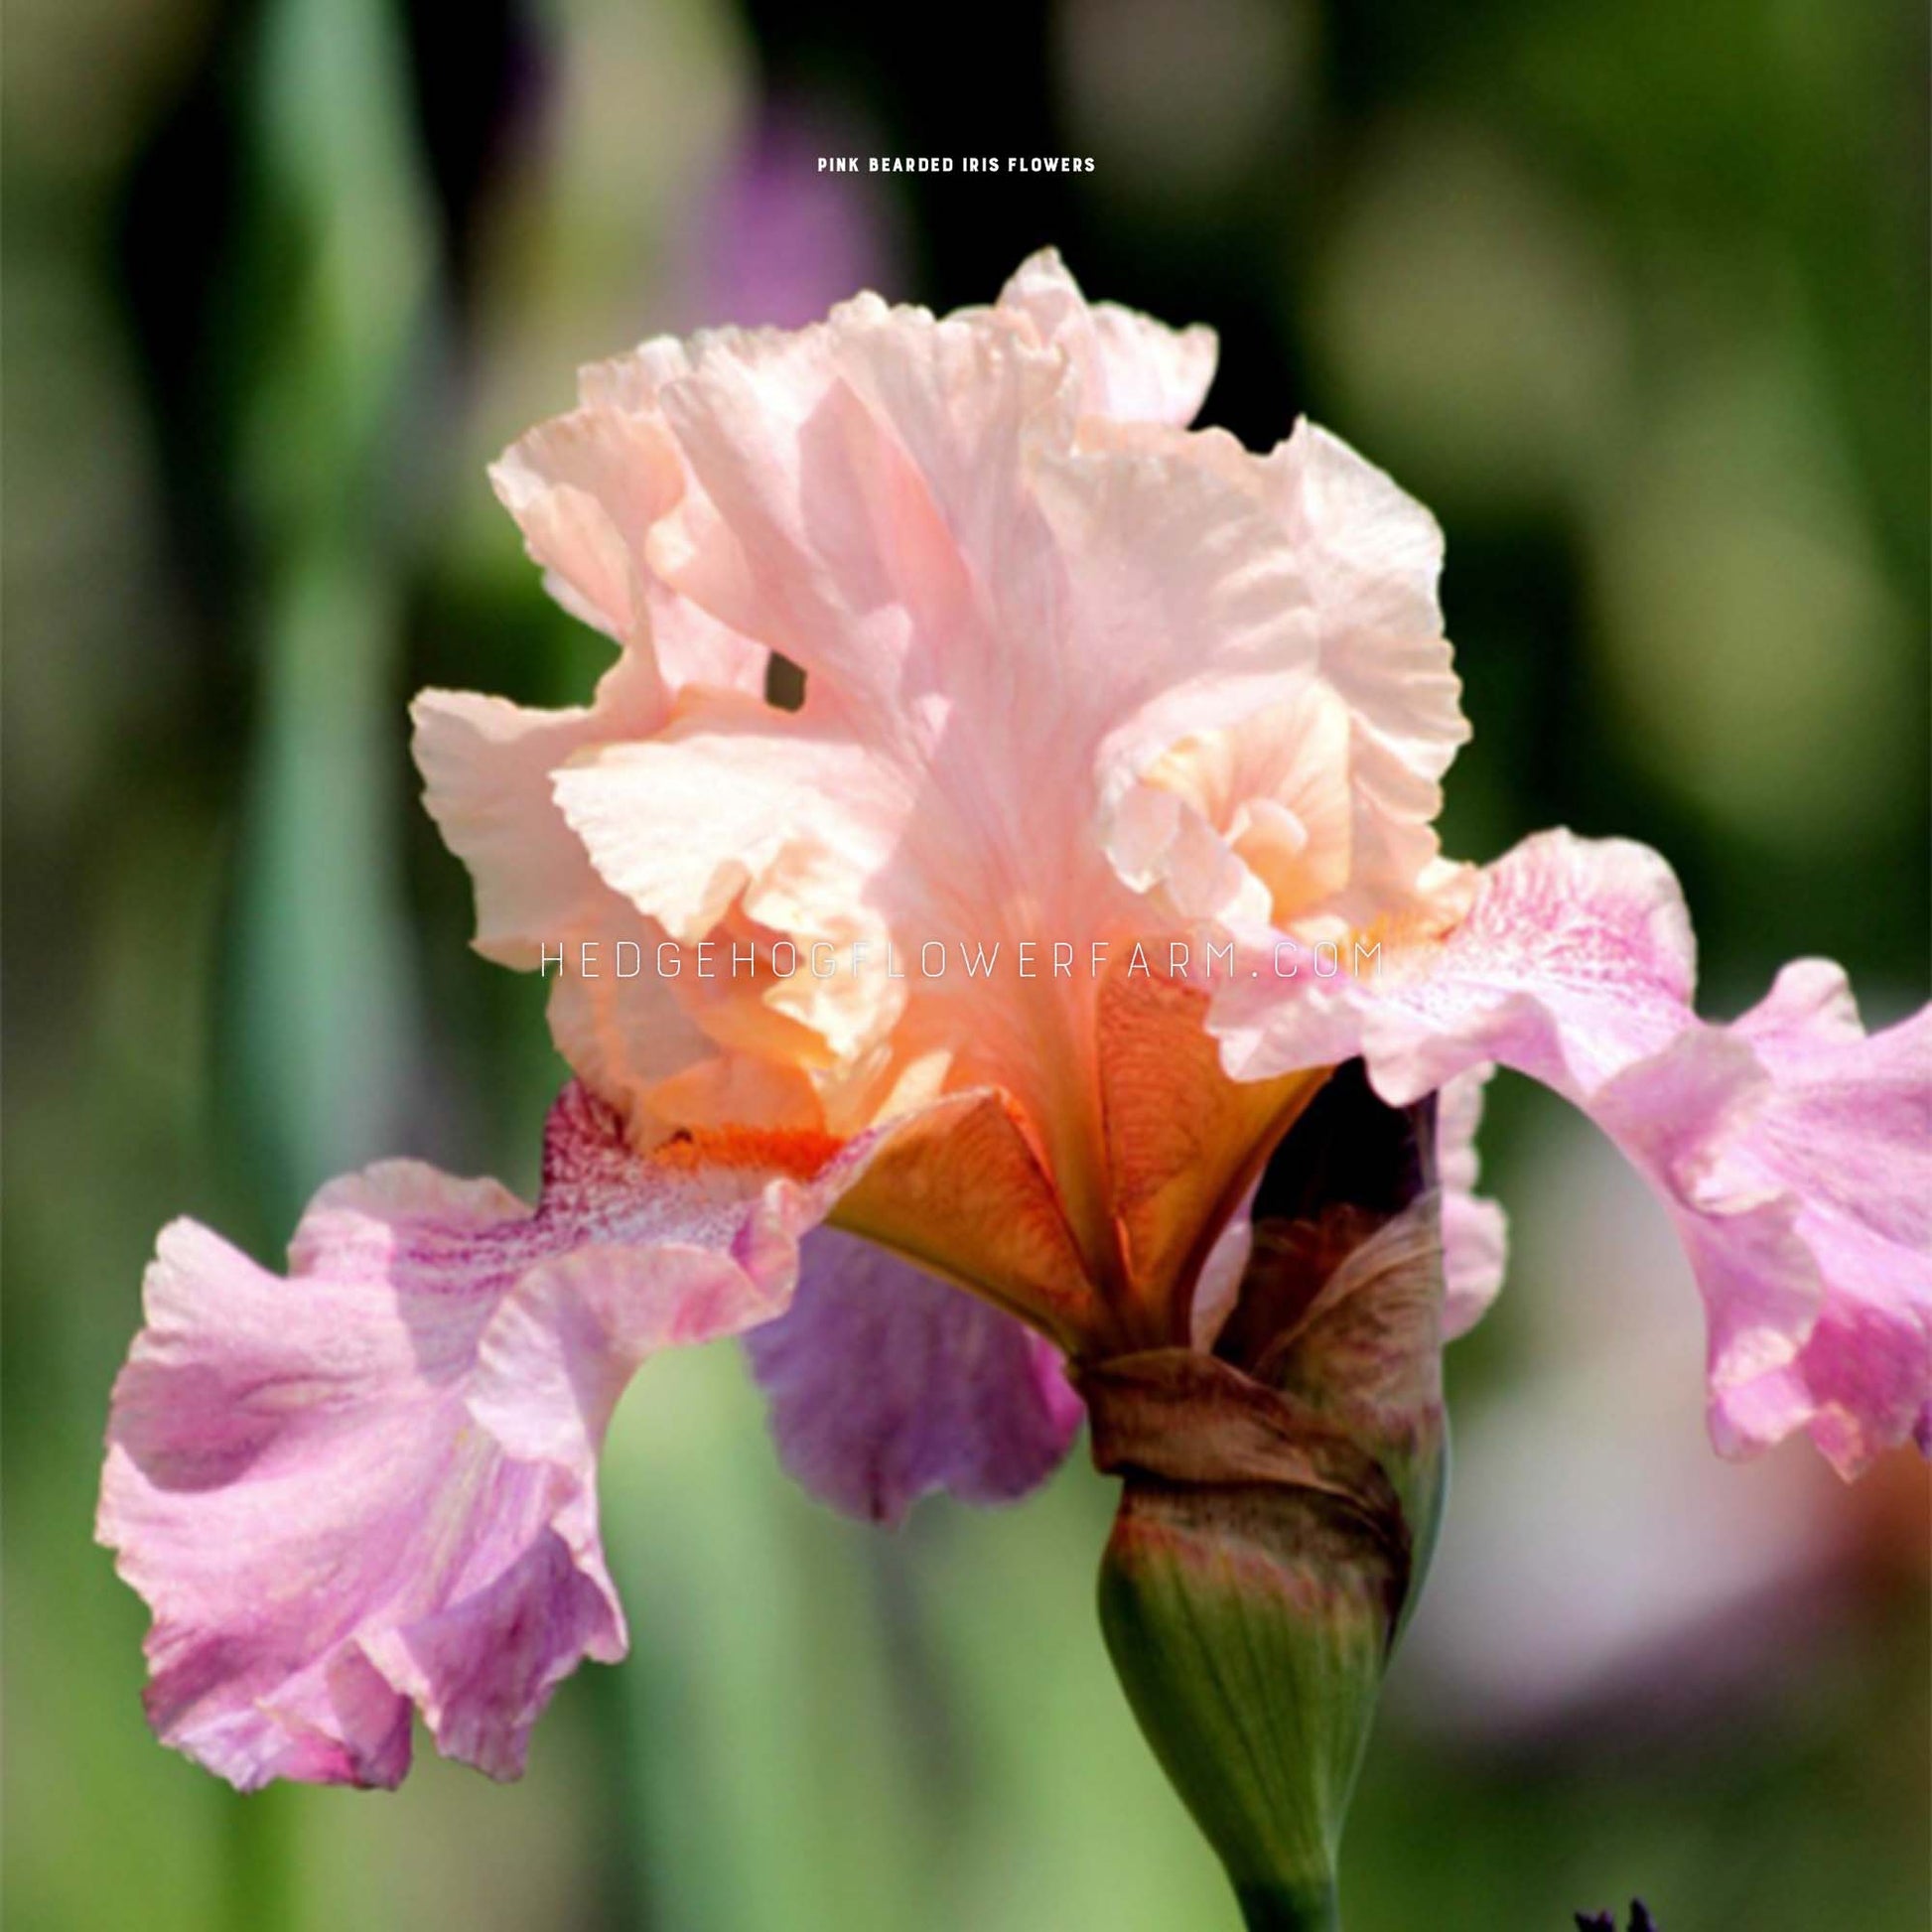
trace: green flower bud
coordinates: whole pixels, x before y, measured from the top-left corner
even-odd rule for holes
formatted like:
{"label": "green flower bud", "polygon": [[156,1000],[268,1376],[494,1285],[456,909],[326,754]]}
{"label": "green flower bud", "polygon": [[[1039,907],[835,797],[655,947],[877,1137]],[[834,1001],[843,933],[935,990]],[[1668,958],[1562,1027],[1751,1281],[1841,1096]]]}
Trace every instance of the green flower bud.
{"label": "green flower bud", "polygon": [[1251,1928],[1337,1928],[1336,1869],[1340,1836],[1388,1660],[1432,1547],[1443,1489],[1445,1443],[1440,1373],[1441,1246],[1430,1110],[1383,1108],[1353,1067],[1340,1072],[1283,1145],[1261,1192],[1251,1263],[1212,1352],[1167,1347],[1082,1367],[1097,1466],[1123,1476],[1123,1495],[1102,1564],[1098,1598],[1104,1634],[1130,1703],[1164,1769],[1224,1863]]}

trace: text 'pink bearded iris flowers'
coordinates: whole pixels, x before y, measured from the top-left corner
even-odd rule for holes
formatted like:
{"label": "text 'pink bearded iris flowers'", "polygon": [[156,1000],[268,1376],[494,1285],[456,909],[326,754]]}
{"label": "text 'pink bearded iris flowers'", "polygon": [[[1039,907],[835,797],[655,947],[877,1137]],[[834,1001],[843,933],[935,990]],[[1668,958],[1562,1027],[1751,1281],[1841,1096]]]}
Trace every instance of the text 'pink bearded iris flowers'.
{"label": "text 'pink bearded iris flowers'", "polygon": [[[1444,860],[1432,826],[1464,725],[1436,594],[1442,541],[1430,514],[1338,441],[1306,424],[1265,457],[1190,423],[1211,380],[1214,340],[1087,300],[1048,252],[1027,261],[993,306],[941,318],[861,295],[812,328],[659,340],[582,374],[579,406],[513,446],[494,480],[557,598],[619,646],[588,708],[546,713],[472,694],[425,692],[414,714],[430,812],[475,875],[481,951],[526,971],[552,959],[551,1026],[577,1077],[551,1112],[539,1203],[399,1162],[325,1186],[297,1229],[285,1280],[187,1221],[165,1230],[146,1285],[146,1324],[115,1391],[98,1530],[152,1609],[150,1716],[163,1738],[243,1788],[277,1777],[391,1785],[406,1771],[413,1704],[444,1752],[510,1776],[552,1687],[583,1658],[620,1656],[625,1632],[600,1550],[594,1463],[629,1376],[656,1349],[744,1332],[793,1473],[842,1508],[891,1520],[931,1487],[990,1502],[1037,1484],[1067,1449],[1081,1407],[1060,1369],[1211,1342],[1245,1259],[1248,1201],[1272,1151],[1339,1064],[1356,1059],[1392,1107],[1434,1095],[1448,1333],[1469,1325],[1501,1280],[1501,1215],[1472,1193],[1480,1084],[1500,1061],[1584,1107],[1651,1180],[1679,1227],[1708,1308],[1711,1429],[1726,1452],[1805,1431],[1846,1474],[1925,1426],[1932,1383],[1928,1017],[1867,1036],[1836,968],[1800,962],[1734,1025],[1695,1016],[1691,925],[1669,867],[1640,846],[1542,833],[1481,871]],[[801,708],[766,702],[773,653],[804,669]]]}

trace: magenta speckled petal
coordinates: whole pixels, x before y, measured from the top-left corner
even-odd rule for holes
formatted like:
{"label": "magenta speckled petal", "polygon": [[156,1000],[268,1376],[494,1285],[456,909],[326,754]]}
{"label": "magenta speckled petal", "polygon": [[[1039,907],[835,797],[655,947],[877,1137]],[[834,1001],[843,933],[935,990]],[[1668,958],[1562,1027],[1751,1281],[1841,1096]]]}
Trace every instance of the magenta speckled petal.
{"label": "magenta speckled petal", "polygon": [[1540,833],[1485,871],[1468,916],[1444,938],[1394,944],[1381,974],[1322,985],[1236,983],[1214,1019],[1231,1070],[1251,1078],[1361,1051],[1384,1098],[1402,1105],[1492,1060],[1530,1074],[1580,1105],[1638,1167],[1668,1205],[1694,1267],[1708,1311],[1711,1431],[1721,1450],[1746,1452],[1803,1428],[1845,1474],[1925,1428],[1932,1373],[1932,1021],[1926,1014],[1867,1038],[1839,969],[1819,961],[1789,967],[1760,1007],[1728,1028],[1700,1022],[1693,1009],[1694,952],[1683,900],[1667,865],[1644,847]]}
{"label": "magenta speckled petal", "polygon": [[1606,1127],[1661,1178],[1697,1267],[1713,1322],[1712,1429],[1721,1448],[1747,1452],[1803,1428],[1842,1474],[1855,1475],[1881,1449],[1920,1437],[1932,1392],[1932,1012],[1866,1036],[1841,970],[1825,961],[1788,965],[1765,1000],[1728,1029],[1698,1027],[1671,1052],[1624,1075],[1604,1097]]}
{"label": "magenta speckled petal", "polygon": [[594,1461],[618,1395],[654,1350],[740,1329],[782,1309],[795,1273],[798,1240],[868,1158],[866,1147],[759,1165],[738,1147],[719,1162],[631,1153],[613,1113],[573,1086],[552,1109],[541,1202],[534,1213],[491,1181],[457,1181],[417,1163],[386,1163],[321,1190],[291,1244],[291,1278],[272,1275],[199,1224],[180,1220],[164,1231],[146,1283],[147,1323],[115,1388],[97,1532],[151,1607],[149,1716],[161,1737],[245,1790],[275,1778],[394,1786],[410,1762],[410,1704],[420,1709],[441,1750],[502,1778],[519,1773],[530,1728],[556,1684],[584,1657],[615,1661],[626,1636],[599,1544]]}
{"label": "magenta speckled petal", "polygon": [[1046,1479],[1063,1459],[1078,1426],[1082,1407],[1065,1380],[1058,1351],[1012,1316],[876,1246],[833,1229],[819,1229],[804,1243],[797,1293],[787,1313],[744,1338],[753,1368],[769,1399],[773,1434],[786,1469],[814,1493],[849,1515],[896,1523],[922,1494],[941,1488],[970,1503],[991,1504],[1017,1499]]}

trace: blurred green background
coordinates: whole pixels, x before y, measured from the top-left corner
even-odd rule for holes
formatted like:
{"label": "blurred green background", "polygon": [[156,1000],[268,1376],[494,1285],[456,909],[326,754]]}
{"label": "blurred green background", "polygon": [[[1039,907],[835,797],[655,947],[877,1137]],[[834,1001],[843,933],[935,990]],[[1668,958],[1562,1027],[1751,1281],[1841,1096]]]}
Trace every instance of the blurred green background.
{"label": "blurred green background", "polygon": [[[529,1187],[553,1061],[539,992],[467,952],[468,887],[415,805],[403,704],[426,681],[559,702],[586,696],[603,648],[545,602],[482,467],[522,426],[567,405],[575,363],[700,321],[798,322],[864,282],[937,306],[987,299],[1029,248],[1056,240],[1091,292],[1221,329],[1224,365],[1206,415],[1265,445],[1307,409],[1431,502],[1450,537],[1446,598],[1478,736],[1451,777],[1450,849],[1480,860],[1545,822],[1648,838],[1679,865],[1700,925],[1708,1009],[1734,1013],[1795,953],[1845,960],[1875,1024],[1924,999],[1928,916],[1926,21],[1904,0],[1096,0],[827,12],[687,0],[7,0],[4,111],[7,1914],[11,1928],[949,1928],[1121,1932],[1229,1924],[1219,1878],[1134,1734],[1092,1626],[1091,1584],[1111,1497],[1078,1456],[1041,1498],[990,1516],[928,1501],[897,1537],[843,1523],[785,1484],[734,1351],[654,1363],[621,1412],[606,1468],[607,1540],[636,1635],[631,1659],[567,1685],[515,1789],[424,1757],[399,1796],[278,1790],[244,1802],[150,1740],[139,1712],[141,1609],[88,1539],[100,1431],[155,1229],[186,1210],[274,1256],[309,1188],[337,1170],[402,1150]],[[1702,1443],[1697,1308],[1660,1213],[1557,1102],[1504,1082],[1492,1110],[1487,1173],[1516,1219],[1513,1277],[1495,1316],[1450,1356],[1459,1468],[1439,1569],[1391,1685],[1343,1867],[1355,1932],[1565,1932],[1573,1910],[1647,1896],[1666,1932],[1922,1932],[1927,1922],[1927,1488],[1909,1456],[1846,1493],[1802,1448],[1729,1469]],[[1078,178],[820,183],[818,152],[1093,156]]]}

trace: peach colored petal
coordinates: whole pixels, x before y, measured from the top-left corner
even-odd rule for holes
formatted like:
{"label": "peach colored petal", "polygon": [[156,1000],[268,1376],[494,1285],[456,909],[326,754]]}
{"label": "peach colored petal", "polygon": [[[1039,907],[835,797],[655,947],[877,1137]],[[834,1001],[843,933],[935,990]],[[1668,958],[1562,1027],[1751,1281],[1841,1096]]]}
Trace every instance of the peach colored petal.
{"label": "peach colored petal", "polygon": [[[1254,457],[1217,431],[1182,440],[1132,427],[1108,432],[1113,447],[1160,450],[1180,443],[1264,507],[1298,569],[1297,596],[1311,663],[1308,684],[1276,718],[1259,695],[1236,718],[1200,715],[1197,693],[1177,692],[1114,748],[1114,850],[1129,875],[1236,925],[1252,925],[1258,902],[1268,922],[1294,930],[1324,914],[1334,934],[1426,908],[1446,924],[1466,905],[1467,877],[1441,864],[1433,822],[1442,804],[1440,781],[1467,733],[1436,594],[1442,559],[1441,533],[1427,511],[1337,439],[1305,423],[1268,457]],[[1166,838],[1149,838],[1149,820],[1166,828]]]}
{"label": "peach colored petal", "polygon": [[[622,384],[599,381],[587,370],[585,402],[575,411],[540,425],[506,450],[489,474],[498,496],[520,525],[531,557],[544,568],[546,585],[566,610],[643,655],[669,691],[696,682],[761,693],[768,652],[683,600],[670,596],[647,562],[653,529],[684,504],[694,488],[678,450],[659,420],[615,399]],[[636,355],[646,367],[662,359],[666,345],[648,345]]]}
{"label": "peach colored petal", "polygon": [[1103,985],[1098,1024],[1108,1154],[1125,1277],[1116,1317],[1125,1330],[1114,1343],[1122,1351],[1182,1341],[1192,1326],[1195,1284],[1209,1278],[1208,1258],[1244,1209],[1268,1155],[1326,1078],[1326,1068],[1293,1072],[1271,1079],[1235,1084],[1222,1075],[1214,1042],[1202,1026],[1208,997],[1195,987],[1162,978],[1113,973]]}
{"label": "peach colored petal", "polygon": [[897,1122],[865,1175],[839,1202],[832,1223],[986,1296],[1071,1347],[1097,1326],[1101,1315],[1082,1253],[1051,1175],[1022,1123],[1002,1096],[968,1094]]}
{"label": "peach colored petal", "polygon": [[594,705],[545,712],[470,692],[425,690],[412,703],[413,753],[424,779],[424,802],[447,844],[472,872],[477,897],[477,948],[497,962],[526,971],[538,967],[542,948],[570,929],[593,926],[614,904],[578,840],[551,801],[552,773],[589,745],[654,733],[668,717],[669,701],[648,657],[633,652],[621,658],[601,680]]}
{"label": "peach colored petal", "polygon": [[[666,710],[662,693],[645,659],[628,653],[602,680],[593,707],[552,712],[531,710],[470,693],[425,691],[414,701],[415,757],[425,780],[425,803],[451,849],[468,864],[476,886],[479,951],[503,964],[527,970],[552,960],[549,1022],[559,1049],[582,1078],[640,1117],[650,1111],[647,1096],[657,1082],[682,1070],[709,1051],[706,1040],[684,1014],[671,983],[644,967],[664,934],[605,887],[552,799],[553,772],[584,747],[620,733],[655,730]],[[634,949],[637,976],[618,980],[620,944]],[[585,944],[598,946],[596,978],[583,973]]]}
{"label": "peach colored petal", "polygon": [[[872,964],[675,992],[708,1046],[681,1069],[589,1026],[557,1031],[602,1083],[626,1072],[625,1103],[714,1122],[739,1103],[819,1118],[842,1134],[944,1090],[1000,1093],[1035,1157],[1072,1246],[1050,1291],[1034,1257],[992,1265],[999,1291],[1064,1299],[1099,1282],[1166,1325],[1186,1317],[1169,1299],[1203,1263],[1292,1093],[1230,1097],[1189,1016],[1164,1023],[1174,1070],[1166,1085],[1102,1026],[1095,984],[1109,948],[1198,921],[1344,920],[1444,884],[1427,818],[1461,726],[1433,593],[1441,543],[1427,515],[1351,453],[1305,427],[1266,461],[1182,430],[1212,376],[1212,339],[1087,301],[1050,250],[1025,263],[994,306],[941,319],[863,295],[801,332],[716,331],[586,369],[577,412],[522,439],[497,477],[548,568],[639,650],[681,623],[785,654],[807,673],[803,711],[781,714],[730,679],[688,681],[648,729],[583,736],[554,769],[553,797],[599,877],[632,916],[690,950],[753,931]],[[1193,1114],[1220,1140],[1186,1161],[1169,1120],[1183,1065]],[[578,555],[545,534],[564,513],[598,538]],[[954,962],[942,978],[906,971],[914,947]],[[649,1036],[682,1051],[689,1037],[653,1025]]]}
{"label": "peach colored petal", "polygon": [[[1211,471],[1173,457],[1073,452],[1068,419],[1048,406],[1063,366],[1002,325],[941,322],[861,302],[794,340],[709,338],[660,398],[705,489],[715,526],[695,530],[669,578],[746,633],[782,640],[808,672],[805,708],[796,718],[718,702],[689,706],[658,740],[584,758],[559,780],[559,799],[606,879],[643,911],[689,933],[738,903],[748,916],[802,940],[960,944],[1003,949],[1067,935],[1086,943],[1130,930],[1134,901],[1092,841],[1103,744],[1120,723],[1174,684],[1237,681],[1220,710],[1235,713],[1260,689],[1284,687],[1307,652],[1292,621],[1290,566],[1268,524]],[[1003,1086],[1037,1120],[1093,1146],[1088,996],[1062,982],[967,984],[956,970],[945,984],[800,983],[772,997],[819,1031],[841,1060],[871,1053],[892,1033],[904,1060],[956,1041],[955,1081]],[[1026,657],[1047,673],[1021,701],[1012,667]],[[673,847],[648,829],[674,819],[690,833]]]}
{"label": "peach colored petal", "polygon": [[1109,303],[1089,305],[1054,248],[1029,256],[1001,291],[998,309],[1027,318],[1042,342],[1065,352],[1077,380],[1079,414],[1124,422],[1145,421],[1183,429],[1199,411],[1213,377],[1218,348],[1213,332],[1199,325],[1176,331],[1134,311]]}

